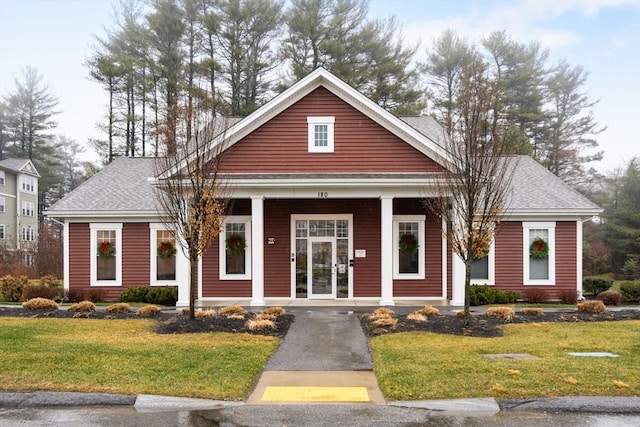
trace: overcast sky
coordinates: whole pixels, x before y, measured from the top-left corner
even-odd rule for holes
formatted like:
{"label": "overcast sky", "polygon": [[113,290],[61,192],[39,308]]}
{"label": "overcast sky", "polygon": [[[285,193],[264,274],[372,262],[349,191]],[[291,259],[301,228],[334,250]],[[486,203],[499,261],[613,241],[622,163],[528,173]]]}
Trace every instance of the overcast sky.
{"label": "overcast sky", "polygon": [[[594,165],[603,173],[621,165],[635,155],[640,157],[640,140],[637,127],[640,123],[640,0],[542,0],[520,1],[498,0],[490,1],[450,0],[370,0],[370,17],[384,18],[395,14],[403,28],[404,39],[409,43],[421,42],[420,54],[424,57],[425,48],[448,27],[473,40],[477,40],[493,31],[504,29],[516,40],[526,42],[537,40],[550,50],[550,57],[554,62],[564,57],[572,65],[581,65],[590,72],[586,89],[591,98],[601,101],[592,109],[596,120],[609,128],[596,138],[605,153],[604,160]],[[104,35],[104,27],[112,25],[113,7],[118,1],[108,0],[0,0],[0,95],[6,95],[14,88],[14,78],[20,76],[22,67],[33,66],[42,74],[52,93],[60,99],[57,134],[69,137],[84,145],[89,138],[103,138],[94,125],[103,119],[107,99],[98,84],[89,80],[85,60],[92,53],[93,34]]]}

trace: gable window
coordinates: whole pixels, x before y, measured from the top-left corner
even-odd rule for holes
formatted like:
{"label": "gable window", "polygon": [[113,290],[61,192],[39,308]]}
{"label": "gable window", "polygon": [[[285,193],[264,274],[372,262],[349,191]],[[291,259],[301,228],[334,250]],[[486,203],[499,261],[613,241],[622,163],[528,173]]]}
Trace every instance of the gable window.
{"label": "gable window", "polygon": [[394,251],[394,279],[425,279],[425,216],[421,215],[415,216],[394,216],[393,224],[394,244],[396,245]]}
{"label": "gable window", "polygon": [[90,278],[92,286],[120,286],[122,273],[122,224],[118,223],[114,224],[108,223],[103,224],[97,223],[93,223],[89,225],[91,230],[90,243]]}
{"label": "gable window", "polygon": [[5,226],[4,224],[0,224],[0,240],[4,240],[5,238]]}
{"label": "gable window", "polygon": [[31,253],[22,253],[21,258],[22,264],[26,266],[33,266],[34,264],[34,255]]}
{"label": "gable window", "polygon": [[34,204],[30,202],[22,202],[22,215],[24,216],[28,216],[33,217],[34,215]]}
{"label": "gable window", "polygon": [[251,216],[231,216],[226,219],[220,238],[220,280],[240,280],[251,279]]}
{"label": "gable window", "polygon": [[4,186],[5,184],[5,171],[0,171],[0,185]]}
{"label": "gable window", "polygon": [[151,262],[151,285],[175,285],[177,264],[180,248],[178,247],[176,237],[173,231],[167,230],[165,224],[150,224]]}
{"label": "gable window", "polygon": [[555,284],[555,222],[523,222],[523,239],[524,285],[551,285]]}
{"label": "gable window", "polygon": [[36,191],[36,180],[34,177],[28,176],[23,176],[22,179],[22,190],[26,192],[35,193]]}
{"label": "gable window", "polygon": [[30,227],[22,227],[22,241],[29,242],[35,241],[35,230],[34,228],[29,226]]}
{"label": "gable window", "polygon": [[476,260],[472,263],[471,278],[472,284],[494,285],[495,269],[495,251],[494,242],[492,242],[488,253],[483,259]]}
{"label": "gable window", "polygon": [[335,117],[329,116],[323,117],[307,117],[308,129],[308,152],[325,153],[330,153],[334,152],[334,129]]}
{"label": "gable window", "polygon": [[5,211],[5,199],[4,197],[0,197],[0,213],[4,213]]}

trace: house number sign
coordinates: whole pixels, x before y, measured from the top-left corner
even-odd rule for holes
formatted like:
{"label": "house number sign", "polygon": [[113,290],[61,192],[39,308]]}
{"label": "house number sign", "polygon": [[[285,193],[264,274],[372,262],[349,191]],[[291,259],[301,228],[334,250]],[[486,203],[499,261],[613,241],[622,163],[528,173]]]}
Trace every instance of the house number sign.
{"label": "house number sign", "polygon": [[322,191],[317,193],[318,198],[328,198],[328,192],[322,192]]}

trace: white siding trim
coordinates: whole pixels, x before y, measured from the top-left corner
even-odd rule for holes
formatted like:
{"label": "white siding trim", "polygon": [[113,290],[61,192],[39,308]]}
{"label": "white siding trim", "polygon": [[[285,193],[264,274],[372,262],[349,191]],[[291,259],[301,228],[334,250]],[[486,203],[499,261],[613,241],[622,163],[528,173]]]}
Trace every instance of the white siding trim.
{"label": "white siding trim", "polygon": [[[523,234],[523,285],[528,285],[533,286],[537,285],[546,286],[551,286],[555,285],[555,232],[556,222],[522,222]],[[542,280],[536,279],[534,280],[530,279],[530,259],[529,250],[530,246],[529,239],[529,229],[548,229],[548,242],[547,242],[549,249],[548,261],[549,269],[549,278]]]}
{"label": "white siding trim", "polygon": [[264,297],[264,200],[263,196],[255,196],[251,198],[251,213],[252,230],[251,241],[252,255],[251,260],[252,282],[252,293],[251,306],[262,306],[265,304]]}
{"label": "white siding trim", "polygon": [[386,305],[391,306],[395,305],[393,297],[393,263],[394,253],[393,216],[393,197],[381,197],[381,288],[381,296],[380,305]]}
{"label": "white siding trim", "polygon": [[[122,235],[123,223],[90,223],[90,249],[90,286],[118,287],[122,285]],[[116,280],[97,280],[96,261],[97,238],[96,231],[98,230],[115,230],[116,234],[116,251],[115,255],[116,259]]]}

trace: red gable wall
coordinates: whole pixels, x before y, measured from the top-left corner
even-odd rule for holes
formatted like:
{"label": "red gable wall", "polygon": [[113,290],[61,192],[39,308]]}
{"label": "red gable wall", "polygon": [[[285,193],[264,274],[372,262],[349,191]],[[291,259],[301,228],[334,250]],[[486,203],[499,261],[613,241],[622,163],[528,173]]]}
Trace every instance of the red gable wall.
{"label": "red gable wall", "polygon": [[[229,148],[223,158],[222,171],[234,173],[322,173],[393,172],[439,172],[443,169],[436,163],[322,87],[317,89],[261,127]],[[308,153],[307,119],[308,116],[335,116],[334,153]]]}

